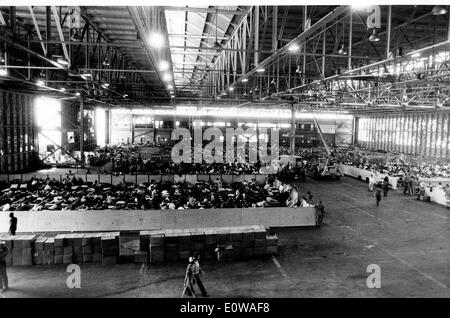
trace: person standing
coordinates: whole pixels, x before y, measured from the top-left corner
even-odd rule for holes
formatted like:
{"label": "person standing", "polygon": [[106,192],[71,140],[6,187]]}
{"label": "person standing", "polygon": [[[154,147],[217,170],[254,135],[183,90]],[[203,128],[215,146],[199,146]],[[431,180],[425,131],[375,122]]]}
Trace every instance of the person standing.
{"label": "person standing", "polygon": [[373,191],[373,187],[375,182],[373,174],[371,174],[369,178],[369,191],[373,192],[371,191]]}
{"label": "person standing", "polygon": [[9,214],[10,218],[10,223],[9,234],[11,235],[15,235],[17,228],[17,219],[14,215],[14,213],[11,213]]}
{"label": "person standing", "polygon": [[8,279],[6,269],[6,257],[8,253],[8,248],[5,241],[0,241],[0,287],[2,288],[2,292],[8,290]]}
{"label": "person standing", "polygon": [[375,194],[376,198],[376,204],[378,207],[381,200],[381,190],[379,189],[376,190],[376,196]]}
{"label": "person standing", "polygon": [[387,176],[384,178],[383,185],[383,191],[384,197],[387,197],[388,192],[389,188],[389,180]]}
{"label": "person standing", "polygon": [[206,289],[205,289],[201,279],[201,275],[202,276],[204,271],[201,268],[199,263],[200,257],[199,253],[195,253],[194,256],[194,263],[193,268],[194,282],[193,284],[197,283],[198,286],[201,292],[203,297],[208,297],[208,295]]}

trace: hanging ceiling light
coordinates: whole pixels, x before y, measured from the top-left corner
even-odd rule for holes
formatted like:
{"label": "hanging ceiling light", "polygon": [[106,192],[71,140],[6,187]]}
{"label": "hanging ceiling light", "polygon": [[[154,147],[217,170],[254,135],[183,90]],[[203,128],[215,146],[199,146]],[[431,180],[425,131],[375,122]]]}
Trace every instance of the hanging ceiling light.
{"label": "hanging ceiling light", "polygon": [[57,60],[56,58],[57,63],[58,63],[64,66],[69,66],[69,61],[65,58],[61,56],[57,56]]}
{"label": "hanging ceiling light", "polygon": [[104,66],[110,66],[110,63],[108,59],[106,57],[102,64]]}
{"label": "hanging ceiling light", "polygon": [[437,5],[433,7],[432,12],[433,15],[443,15],[447,13],[447,8],[444,6]]}
{"label": "hanging ceiling light", "polygon": [[297,52],[300,48],[297,44],[293,44],[288,47],[288,51],[293,52]]}
{"label": "hanging ceiling light", "polygon": [[7,55],[3,52],[0,52],[0,63],[5,63],[5,55]]}
{"label": "hanging ceiling light", "polygon": [[63,87],[61,88],[60,89],[61,92],[65,92],[67,90]]}
{"label": "hanging ceiling light", "polygon": [[299,74],[303,73],[302,72],[299,65],[298,65],[296,70],[295,73]]}
{"label": "hanging ceiling light", "polygon": [[235,89],[233,87],[229,87],[229,91],[233,91]]}
{"label": "hanging ceiling light", "polygon": [[155,48],[160,48],[164,46],[165,42],[165,40],[163,34],[159,32],[152,32],[149,36],[149,40],[150,46],[154,47]]}
{"label": "hanging ceiling light", "polygon": [[343,43],[340,49],[339,48],[338,54],[343,55],[347,55],[347,52],[345,48],[344,49],[344,45]]}
{"label": "hanging ceiling light", "polygon": [[381,40],[380,39],[377,34],[376,32],[376,28],[374,28],[372,33],[370,37],[369,36],[369,41],[373,42],[377,42]]}
{"label": "hanging ceiling light", "polygon": [[244,83],[248,82],[248,80],[249,79],[245,78],[243,79],[242,80],[243,84]]}
{"label": "hanging ceiling light", "polygon": [[166,61],[162,61],[159,63],[159,67],[160,71],[166,71],[168,70],[170,66],[168,62]]}
{"label": "hanging ceiling light", "polygon": [[167,87],[170,91],[171,89],[172,91],[173,87],[172,85],[168,85]]}
{"label": "hanging ceiling light", "polygon": [[165,73],[163,76],[163,80],[166,81],[170,81],[172,80],[172,76],[168,73]]}
{"label": "hanging ceiling light", "polygon": [[81,38],[80,38],[78,30],[75,30],[75,33],[72,35],[70,39],[71,39],[71,41],[77,42],[81,41]]}
{"label": "hanging ceiling light", "polygon": [[265,72],[265,68],[258,68],[256,71],[256,72],[261,73]]}
{"label": "hanging ceiling light", "polygon": [[0,68],[0,76],[7,76],[8,74],[8,73],[7,69],[3,68]]}

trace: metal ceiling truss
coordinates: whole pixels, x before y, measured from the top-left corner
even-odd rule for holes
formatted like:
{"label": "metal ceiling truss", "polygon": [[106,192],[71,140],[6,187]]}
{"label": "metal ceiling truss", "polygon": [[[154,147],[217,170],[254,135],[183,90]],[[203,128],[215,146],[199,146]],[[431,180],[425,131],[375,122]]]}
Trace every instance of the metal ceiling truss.
{"label": "metal ceiling truss", "polygon": [[[303,107],[311,106],[315,108],[355,110],[361,108],[369,108],[376,104],[392,107],[405,107],[439,105],[448,97],[449,65],[446,42],[449,34],[449,15],[433,16],[429,7],[411,7],[408,12],[403,6],[386,6],[380,7],[385,18],[381,27],[376,29],[379,39],[376,43],[368,40],[374,28],[368,28],[364,13],[354,11],[348,6],[341,6],[314,22],[309,13],[310,7],[305,7],[302,18],[303,26],[300,34],[259,63],[258,47],[252,37],[258,37],[261,30],[264,34],[264,27],[260,28],[255,20],[258,12],[264,12],[259,22],[266,23],[266,10],[254,6],[235,31],[237,45],[230,39],[227,43],[227,48],[247,44],[248,53],[230,50],[222,52],[205,80],[204,95],[213,98],[226,95],[232,98],[246,98],[251,101],[280,99],[294,102]],[[417,63],[411,55],[422,52],[422,59],[437,53],[437,49],[445,59],[431,63]],[[277,29],[273,26],[271,39],[273,49],[278,44]],[[272,15],[272,25],[277,23],[278,13]],[[295,44],[299,47],[295,52],[290,50]],[[394,15],[397,23],[393,26],[392,21]],[[388,75],[394,66],[395,73]],[[270,7],[269,11],[275,12],[274,7]],[[340,54],[341,47],[345,52]]]}

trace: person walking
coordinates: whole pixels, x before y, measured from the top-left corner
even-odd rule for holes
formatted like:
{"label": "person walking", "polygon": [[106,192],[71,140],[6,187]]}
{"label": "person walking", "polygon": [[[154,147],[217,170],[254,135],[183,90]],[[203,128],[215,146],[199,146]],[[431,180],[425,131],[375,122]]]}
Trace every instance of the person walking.
{"label": "person walking", "polygon": [[185,275],[183,292],[182,293],[181,298],[184,298],[185,293],[186,294],[193,297],[194,298],[196,298],[196,294],[193,286],[194,284],[194,259],[195,258],[191,257],[189,259],[189,263],[186,269],[186,273]]}
{"label": "person walking", "polygon": [[379,189],[376,190],[376,196],[375,194],[376,198],[376,204],[378,207],[381,200],[381,190]]}
{"label": "person walking", "polygon": [[193,270],[194,280],[193,285],[197,284],[201,292],[203,297],[208,297],[207,291],[206,290],[202,282],[201,275],[202,277],[204,272],[203,270],[200,266],[199,262],[200,258],[200,254],[199,253],[195,253],[193,258],[194,260]]}
{"label": "person walking", "polygon": [[14,213],[11,213],[9,214],[10,218],[10,223],[9,234],[11,235],[15,235],[17,228],[17,219],[14,215]]}
{"label": "person walking", "polygon": [[8,248],[5,241],[0,241],[0,287],[2,288],[2,292],[3,292],[9,289],[8,283],[8,279],[6,269],[6,257],[8,253]]}

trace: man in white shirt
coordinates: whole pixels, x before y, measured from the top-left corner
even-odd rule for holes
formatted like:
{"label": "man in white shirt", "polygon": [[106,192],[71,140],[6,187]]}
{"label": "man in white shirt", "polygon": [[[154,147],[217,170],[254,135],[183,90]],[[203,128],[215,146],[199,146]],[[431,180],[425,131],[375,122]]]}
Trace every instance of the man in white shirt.
{"label": "man in white shirt", "polygon": [[373,191],[373,188],[375,181],[373,174],[371,174],[369,178],[369,191]]}

